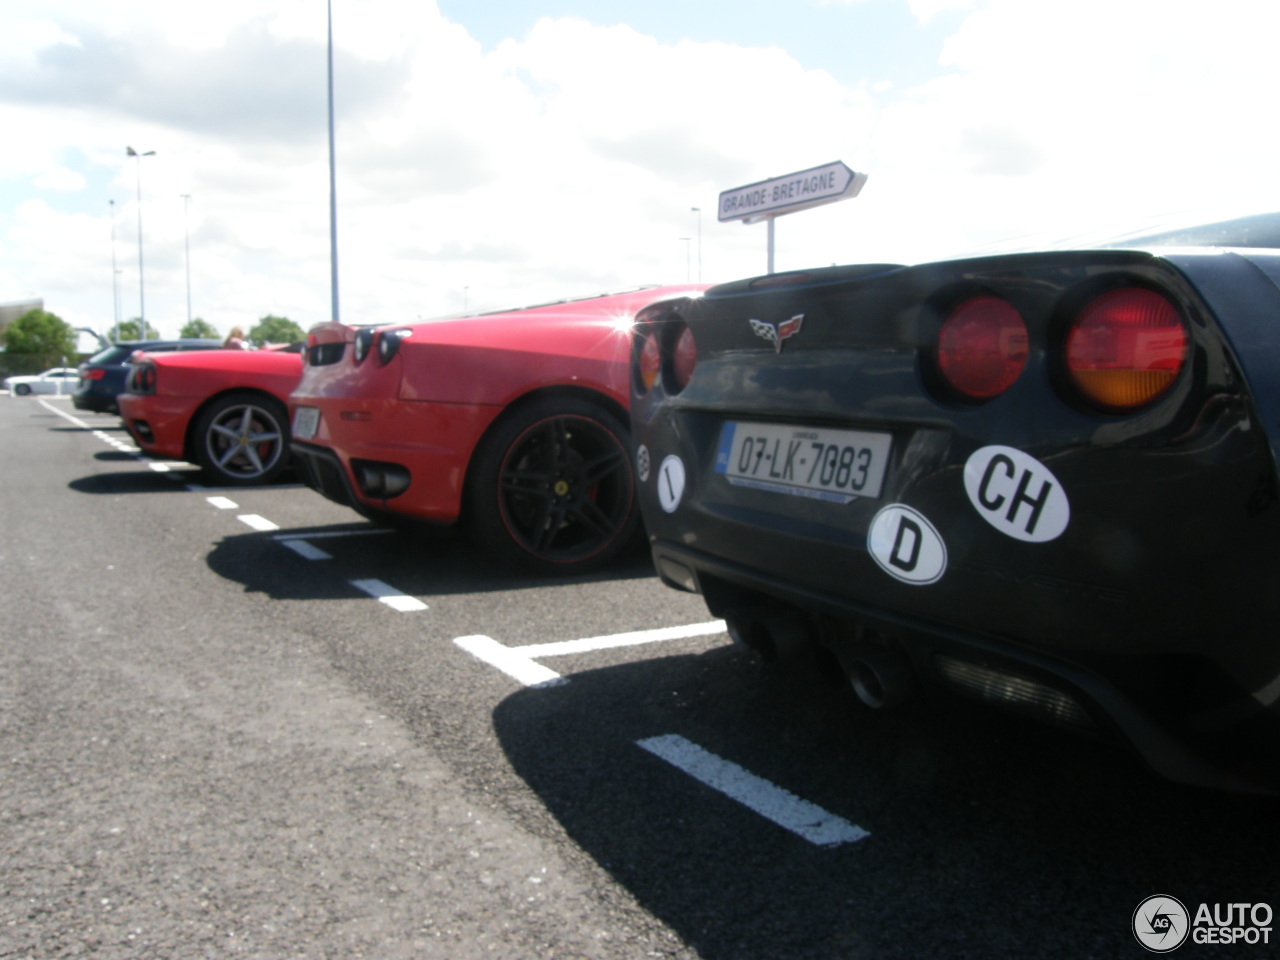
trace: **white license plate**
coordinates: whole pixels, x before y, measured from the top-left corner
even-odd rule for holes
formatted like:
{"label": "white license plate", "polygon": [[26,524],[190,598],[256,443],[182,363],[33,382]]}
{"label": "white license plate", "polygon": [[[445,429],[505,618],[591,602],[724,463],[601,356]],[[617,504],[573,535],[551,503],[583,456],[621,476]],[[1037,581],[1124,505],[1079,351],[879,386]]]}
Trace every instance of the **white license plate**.
{"label": "white license plate", "polygon": [[778,424],[728,421],[723,424],[715,467],[731,484],[842,503],[861,497],[876,498],[880,496],[892,442],[891,434]]}
{"label": "white license plate", "polygon": [[313,407],[301,406],[295,410],[292,428],[293,437],[306,440],[313,438],[318,430],[320,418],[320,409]]}

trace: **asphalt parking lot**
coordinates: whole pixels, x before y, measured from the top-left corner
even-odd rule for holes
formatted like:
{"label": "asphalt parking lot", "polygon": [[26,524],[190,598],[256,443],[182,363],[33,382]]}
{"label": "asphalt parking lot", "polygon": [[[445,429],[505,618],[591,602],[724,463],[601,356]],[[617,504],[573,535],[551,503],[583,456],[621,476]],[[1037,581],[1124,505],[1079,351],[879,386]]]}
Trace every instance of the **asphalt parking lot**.
{"label": "asphalt parking lot", "polygon": [[[411,957],[596,958],[1145,957],[1130,928],[1137,905],[1158,893],[1195,905],[1268,902],[1279,909],[1277,802],[1190,790],[1156,780],[1122,751],[957,703],[909,703],[894,712],[870,712],[808,660],[766,665],[733,646],[699,600],[662,587],[641,548],[603,572],[570,582],[524,578],[496,568],[458,536],[383,529],[297,485],[212,490],[190,465],[142,459],[114,417],[78,413],[65,398],[0,398],[3,539],[0,544],[0,957]],[[1275,944],[1187,942],[1176,956],[1276,956]]]}

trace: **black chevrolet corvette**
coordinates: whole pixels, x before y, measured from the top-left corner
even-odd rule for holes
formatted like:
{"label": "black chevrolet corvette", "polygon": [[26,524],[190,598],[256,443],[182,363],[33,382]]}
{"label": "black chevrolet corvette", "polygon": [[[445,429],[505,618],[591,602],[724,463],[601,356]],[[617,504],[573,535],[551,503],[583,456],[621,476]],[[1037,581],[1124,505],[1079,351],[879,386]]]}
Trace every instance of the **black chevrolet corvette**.
{"label": "black chevrolet corvette", "polygon": [[806,644],[840,667],[863,703],[879,708],[918,691],[949,691],[1130,745],[1158,772],[1174,781],[1272,793],[1280,784],[1280,297],[1280,213],[1177,230],[1094,248],[1000,255],[907,266],[874,264],[777,274],[723,285],[648,308],[637,323],[632,356],[632,420],[641,503],[658,573],[672,587],[701,593],[735,639],[768,655],[782,644]]}

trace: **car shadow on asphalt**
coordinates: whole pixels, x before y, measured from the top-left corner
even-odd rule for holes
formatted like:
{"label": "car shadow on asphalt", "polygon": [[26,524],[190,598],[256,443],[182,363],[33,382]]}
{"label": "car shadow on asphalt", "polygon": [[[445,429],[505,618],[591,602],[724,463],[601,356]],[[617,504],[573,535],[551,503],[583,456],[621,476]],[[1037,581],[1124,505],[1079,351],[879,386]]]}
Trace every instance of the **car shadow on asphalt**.
{"label": "car shadow on asphalt", "polygon": [[[117,494],[150,494],[186,492],[184,487],[166,474],[135,469],[128,471],[94,474],[70,481],[67,487],[78,493],[94,495]],[[110,462],[118,460],[137,460],[132,454],[105,451],[95,454],[95,458]]]}
{"label": "car shadow on asphalt", "polygon": [[[201,491],[210,494],[229,491],[303,489],[294,472],[286,471],[274,482],[258,486],[221,486],[208,481],[199,467],[176,461],[164,461],[162,465],[175,464],[163,470],[146,470],[136,469],[128,472],[96,474],[76,479],[68,483],[69,488],[79,493],[98,494],[188,492],[188,484],[198,486]],[[136,454],[126,451],[103,450],[92,455],[95,461],[111,463],[143,463]]]}
{"label": "car shadow on asphalt", "polygon": [[[494,729],[518,780],[505,789],[477,783],[517,815],[536,821],[549,813],[575,843],[705,958],[998,957],[1042,955],[1048,923],[1057,956],[1138,955],[1129,924],[1141,900],[1170,888],[1187,903],[1266,899],[1280,847],[1274,829],[1276,802],[1183,788],[1149,775],[1126,751],[951,698],[931,704],[919,698],[892,711],[871,712],[805,662],[769,668],[734,646],[571,674],[567,682],[525,689],[506,698],[493,712]],[[640,741],[676,735],[870,832],[863,840],[820,847],[762,817],[641,747]],[[526,785],[545,809],[530,805]]]}
{"label": "car shadow on asphalt", "polygon": [[[455,528],[410,526],[395,530],[374,523],[353,524],[230,535],[219,542],[206,557],[210,570],[222,577],[243,584],[247,592],[260,592],[277,599],[345,599],[367,595],[350,585],[352,580],[381,580],[407,596],[429,597],[541,588],[557,584],[576,584],[654,577],[654,570],[648,550],[638,543],[601,569],[576,576],[555,578],[535,576],[499,564]],[[301,551],[295,546],[299,540],[309,545]]]}

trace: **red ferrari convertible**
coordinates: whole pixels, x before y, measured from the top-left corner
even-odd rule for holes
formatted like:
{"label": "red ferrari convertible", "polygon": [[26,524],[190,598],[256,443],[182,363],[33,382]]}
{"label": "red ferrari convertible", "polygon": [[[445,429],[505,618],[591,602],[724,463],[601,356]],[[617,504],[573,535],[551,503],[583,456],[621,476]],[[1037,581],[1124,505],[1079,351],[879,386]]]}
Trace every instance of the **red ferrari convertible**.
{"label": "red ferrari convertible", "polygon": [[629,452],[629,337],[635,313],[650,303],[673,296],[696,294],[703,287],[684,285],[561,302],[506,312],[376,328],[321,324],[308,333],[302,378],[291,398],[295,461],[303,481],[329,498],[372,516],[395,514],[443,525],[460,521],[498,559],[543,573],[573,573],[601,564],[625,545],[637,527],[634,480]]}
{"label": "red ferrari convertible", "polygon": [[155,456],[198,463],[212,482],[223,485],[265,484],[276,478],[289,463],[289,424],[286,403],[303,370],[300,345],[251,351],[235,349],[138,355],[134,361],[118,403],[126,427],[142,449]]}

